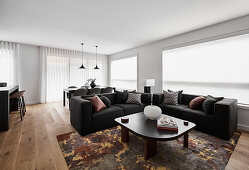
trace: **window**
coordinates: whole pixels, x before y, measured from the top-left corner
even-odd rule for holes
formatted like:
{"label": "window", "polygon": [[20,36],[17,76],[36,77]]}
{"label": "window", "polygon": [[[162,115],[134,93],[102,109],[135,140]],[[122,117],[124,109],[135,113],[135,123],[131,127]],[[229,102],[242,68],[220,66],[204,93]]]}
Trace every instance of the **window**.
{"label": "window", "polygon": [[14,43],[4,42],[0,42],[0,82],[6,82],[9,84],[16,84],[17,82],[17,72],[18,64],[17,66],[18,58],[17,52],[18,50],[18,45]]}
{"label": "window", "polygon": [[123,59],[111,61],[111,85],[112,87],[116,87],[118,89],[137,89],[137,57],[135,56],[133,57],[131,57]]}
{"label": "window", "polygon": [[44,47],[41,47],[42,53],[42,58],[45,58],[43,65],[46,67],[42,72],[42,78],[44,75],[44,80],[46,81],[46,85],[41,85],[41,91],[42,95],[41,100],[43,102],[47,102],[58,101],[62,100],[63,95],[62,94],[63,88],[66,88],[70,86],[75,86],[80,87],[84,85],[89,78],[96,78],[96,84],[102,86],[106,86],[106,56],[98,55],[98,66],[101,68],[98,70],[94,70],[96,63],[95,55],[91,53],[84,53],[84,65],[87,69],[78,69],[82,63],[81,53],[76,51],[67,50]]}
{"label": "window", "polygon": [[238,36],[199,44],[170,50],[163,51],[163,88],[176,90],[183,89],[185,93],[206,95],[208,94],[216,96],[222,96],[230,98],[236,98],[241,103],[249,103],[249,69],[248,65],[249,61],[249,50],[248,46],[249,42],[249,34]]}

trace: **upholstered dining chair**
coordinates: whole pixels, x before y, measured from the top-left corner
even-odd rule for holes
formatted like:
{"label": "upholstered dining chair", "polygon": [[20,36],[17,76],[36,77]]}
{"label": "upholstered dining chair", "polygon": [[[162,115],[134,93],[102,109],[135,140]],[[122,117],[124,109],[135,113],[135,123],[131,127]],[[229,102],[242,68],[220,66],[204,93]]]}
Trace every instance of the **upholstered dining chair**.
{"label": "upholstered dining chair", "polygon": [[105,87],[107,88],[102,88],[101,91],[101,93],[112,93],[113,91],[113,87]]}
{"label": "upholstered dining chair", "polygon": [[72,93],[72,96],[80,96],[87,95],[88,90],[85,88],[81,88],[77,90]]}
{"label": "upholstered dining chair", "polygon": [[[78,88],[75,86],[69,86],[68,89],[73,88]],[[67,93],[67,97],[69,100],[69,93]]]}
{"label": "upholstered dining chair", "polygon": [[88,92],[89,96],[91,94],[100,94],[101,93],[101,89],[99,88],[93,88],[89,90]]}
{"label": "upholstered dining chair", "polygon": [[78,88],[75,86],[70,86],[67,88]]}

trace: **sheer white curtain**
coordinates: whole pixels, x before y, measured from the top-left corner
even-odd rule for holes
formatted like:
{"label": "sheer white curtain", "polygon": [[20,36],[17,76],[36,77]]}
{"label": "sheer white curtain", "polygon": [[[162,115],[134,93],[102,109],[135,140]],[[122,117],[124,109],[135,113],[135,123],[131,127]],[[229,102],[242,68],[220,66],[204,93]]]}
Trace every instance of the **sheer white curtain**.
{"label": "sheer white curtain", "polygon": [[106,56],[102,55],[98,55],[97,59],[98,67],[100,68],[99,70],[95,70],[93,69],[96,65],[96,55],[93,53],[84,52],[83,63],[86,68],[87,69],[78,69],[80,66],[82,62],[81,52],[78,52],[74,54],[76,55],[71,55],[70,58],[70,85],[73,86],[82,86],[86,83],[87,79],[92,78],[96,78],[96,84],[98,85],[105,86],[106,84],[106,80],[107,60]]}
{"label": "sheer white curtain", "polygon": [[[102,69],[98,70],[94,70],[95,64],[96,66],[95,54],[91,53],[84,53],[84,57],[83,62],[86,69],[79,69],[82,62],[81,52],[70,50],[61,49],[45,47],[41,47],[41,64],[40,71],[41,83],[40,81],[41,87],[41,103],[47,102],[58,101],[62,99],[63,89],[69,86],[75,86],[79,87],[84,85],[87,79],[92,78],[96,78],[96,83],[102,86],[106,86],[106,56],[98,55],[98,66]],[[92,64],[94,60],[94,65]]]}
{"label": "sheer white curtain", "polygon": [[[75,52],[73,56],[70,59],[70,86],[75,86],[79,87],[84,85],[84,84],[88,78],[88,69],[79,69],[80,66],[82,62],[81,53]],[[84,56],[83,63],[86,68],[87,62],[87,61],[85,57]]]}
{"label": "sheer white curtain", "polygon": [[18,84],[18,57],[19,45],[15,43],[8,42],[4,42],[0,41],[0,82],[6,82],[11,85],[12,84]]}
{"label": "sheer white curtain", "polygon": [[105,86],[106,84],[107,64],[107,60],[106,56],[102,55],[98,55],[97,60],[98,67],[100,68],[99,70],[95,70],[93,69],[96,65],[96,55],[93,53],[87,53],[88,65],[89,74],[88,77],[91,78],[96,78],[96,82],[94,82],[98,85]]}
{"label": "sheer white curtain", "polygon": [[133,56],[133,57],[126,58],[117,60],[111,61],[111,86],[115,87],[118,89],[137,89],[137,56]]}

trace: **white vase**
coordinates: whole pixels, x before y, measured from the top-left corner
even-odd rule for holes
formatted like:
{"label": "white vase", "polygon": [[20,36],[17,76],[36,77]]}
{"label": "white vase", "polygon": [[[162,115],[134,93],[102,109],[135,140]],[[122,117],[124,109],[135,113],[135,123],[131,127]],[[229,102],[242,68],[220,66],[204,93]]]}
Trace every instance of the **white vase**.
{"label": "white vase", "polygon": [[149,105],[145,107],[144,110],[144,115],[148,118],[152,120],[154,120],[160,117],[162,113],[162,111],[160,107],[153,105]]}

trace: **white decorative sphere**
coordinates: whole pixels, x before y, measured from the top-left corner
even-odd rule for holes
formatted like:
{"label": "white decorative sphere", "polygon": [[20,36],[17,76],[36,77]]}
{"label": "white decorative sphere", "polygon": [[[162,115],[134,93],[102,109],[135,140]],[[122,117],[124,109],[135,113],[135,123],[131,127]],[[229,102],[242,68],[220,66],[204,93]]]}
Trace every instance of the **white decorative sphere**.
{"label": "white decorative sphere", "polygon": [[160,117],[162,113],[162,111],[160,107],[153,105],[149,105],[145,107],[144,110],[144,115],[148,118],[152,120],[154,120]]}

